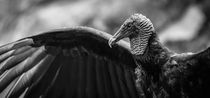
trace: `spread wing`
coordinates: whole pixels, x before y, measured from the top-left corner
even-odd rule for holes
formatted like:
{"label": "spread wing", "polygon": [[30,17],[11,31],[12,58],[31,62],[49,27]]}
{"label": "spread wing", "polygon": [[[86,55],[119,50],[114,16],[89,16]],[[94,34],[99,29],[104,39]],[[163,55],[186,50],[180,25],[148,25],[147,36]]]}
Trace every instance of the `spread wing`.
{"label": "spread wing", "polygon": [[170,60],[170,62],[169,67],[167,64],[166,70],[164,74],[168,77],[165,78],[168,78],[167,83],[171,85],[168,86],[172,86],[169,88],[173,89],[171,95],[175,96],[175,95],[179,97],[184,96],[188,96],[189,98],[193,97],[198,98],[209,96],[209,92],[210,93],[208,89],[210,89],[210,84],[209,86],[210,80],[209,76],[210,74],[210,48],[209,48],[197,53],[184,53],[177,56],[174,61],[173,60]]}
{"label": "spread wing", "polygon": [[204,70],[208,72],[210,75],[209,69],[210,71],[210,47],[202,51],[197,53],[193,53],[186,55],[185,54],[182,58],[183,60],[181,61],[185,61],[186,65],[191,66],[190,68],[195,69],[192,71],[198,71],[198,70],[203,73],[204,71]]}
{"label": "spread wing", "polygon": [[[210,47],[200,52],[193,55],[192,58],[193,59],[198,61],[198,63],[200,63],[202,65],[207,65],[205,66],[210,65]],[[208,66],[209,67],[210,69],[210,66]]]}
{"label": "spread wing", "polygon": [[67,30],[59,30],[38,35],[22,39],[17,41],[0,47],[0,98],[9,97],[24,97],[28,98],[33,97],[37,98],[38,97],[61,98],[65,97],[68,98],[72,97],[74,98],[78,97],[82,98],[87,97],[93,98],[94,97],[106,97],[110,98],[112,97],[133,98],[138,97],[133,77],[133,70],[136,66],[132,58],[132,56],[129,52],[128,43],[120,41],[117,46],[113,48],[109,48],[107,43],[111,35],[97,30],[85,27],[78,27],[74,28],[71,28]]}

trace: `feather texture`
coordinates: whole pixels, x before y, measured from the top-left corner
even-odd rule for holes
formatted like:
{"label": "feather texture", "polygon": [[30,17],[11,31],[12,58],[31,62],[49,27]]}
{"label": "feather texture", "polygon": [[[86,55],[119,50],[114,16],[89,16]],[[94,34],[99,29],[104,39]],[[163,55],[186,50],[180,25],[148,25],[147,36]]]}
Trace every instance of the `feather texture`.
{"label": "feather texture", "polygon": [[14,97],[30,98],[45,97],[56,98],[60,97],[65,98],[83,98],[87,97],[92,98],[97,97],[112,98],[121,97],[125,98],[130,97],[134,98],[138,97],[133,78],[133,71],[132,69],[136,66],[129,51],[129,49],[125,42],[120,42],[117,47],[113,48],[109,48],[107,43],[110,36],[106,33],[89,28],[79,27],[75,28],[72,28],[68,30],[58,31],[51,32],[39,35],[26,38],[0,47],[0,98],[9,97],[7,98]]}
{"label": "feather texture", "polygon": [[[171,51],[166,47],[160,43],[159,39],[150,20],[141,14],[134,14],[129,17],[109,41],[110,47],[115,44],[119,41],[123,39],[128,37],[130,39],[131,49],[131,53],[132,53],[137,66],[135,71],[136,81],[136,87],[138,91],[140,97],[145,97],[152,98],[150,97],[165,98],[179,98],[183,97],[190,98],[197,98],[209,96],[209,92],[210,84],[209,86],[210,79],[206,77],[210,76],[210,48],[200,52],[196,53],[187,53],[177,54]],[[123,92],[126,92],[125,89],[122,88],[123,96],[129,97]],[[118,77],[121,72],[116,66]],[[119,85],[123,88],[122,82],[120,80]]]}

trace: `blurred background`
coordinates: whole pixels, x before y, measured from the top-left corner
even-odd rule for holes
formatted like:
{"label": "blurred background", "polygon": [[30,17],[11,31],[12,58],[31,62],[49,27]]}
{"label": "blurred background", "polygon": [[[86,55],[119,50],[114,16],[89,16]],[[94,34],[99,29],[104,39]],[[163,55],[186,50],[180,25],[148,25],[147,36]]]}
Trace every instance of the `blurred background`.
{"label": "blurred background", "polygon": [[25,37],[38,34],[43,32],[48,31],[55,29],[66,28],[74,26],[87,26],[95,28],[109,33],[113,35],[123,22],[131,15],[135,13],[141,13],[147,16],[153,23],[158,34],[159,34],[160,40],[172,50],[179,53],[188,51],[195,52],[199,51],[206,48],[210,45],[210,0],[0,0],[0,45],[2,45],[19,39]]}

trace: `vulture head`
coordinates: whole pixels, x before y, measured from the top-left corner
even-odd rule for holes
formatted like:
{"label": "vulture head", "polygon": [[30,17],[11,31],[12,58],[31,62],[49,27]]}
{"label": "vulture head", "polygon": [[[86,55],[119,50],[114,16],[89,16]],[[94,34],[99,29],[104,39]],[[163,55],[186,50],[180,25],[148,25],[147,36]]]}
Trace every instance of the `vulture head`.
{"label": "vulture head", "polygon": [[124,38],[129,38],[130,40],[131,53],[134,55],[140,55],[144,54],[146,48],[148,44],[149,39],[151,36],[151,35],[155,34],[154,28],[152,23],[148,18],[141,14],[134,14],[126,20],[120,28],[109,41],[109,45],[110,47],[120,40]]}

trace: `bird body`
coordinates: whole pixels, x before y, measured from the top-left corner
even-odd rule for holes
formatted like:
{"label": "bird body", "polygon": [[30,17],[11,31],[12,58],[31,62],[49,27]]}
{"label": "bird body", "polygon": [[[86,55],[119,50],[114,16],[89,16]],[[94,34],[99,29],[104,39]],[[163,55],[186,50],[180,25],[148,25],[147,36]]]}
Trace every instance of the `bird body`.
{"label": "bird body", "polygon": [[[117,32],[109,41],[109,45],[113,45],[118,41],[124,38],[128,37],[130,40],[131,52],[135,61],[137,66],[135,70],[136,76],[136,86],[141,97],[146,97],[150,98],[152,97],[165,98],[171,97],[175,98],[186,97],[201,97],[208,94],[205,88],[209,88],[210,85],[206,82],[210,80],[210,79],[205,79],[208,77],[203,77],[204,73],[210,75],[208,71],[210,70],[208,66],[210,65],[209,58],[210,53],[208,48],[202,52],[198,53],[189,53],[177,54],[169,50],[168,48],[161,44],[155,31],[151,21],[141,14],[134,14],[126,20]],[[196,88],[200,90],[204,92],[196,92]],[[200,86],[193,87],[193,86],[198,84]],[[200,72],[201,68],[204,72]],[[128,29],[132,27],[134,29]],[[203,87],[204,84],[207,87]]]}

